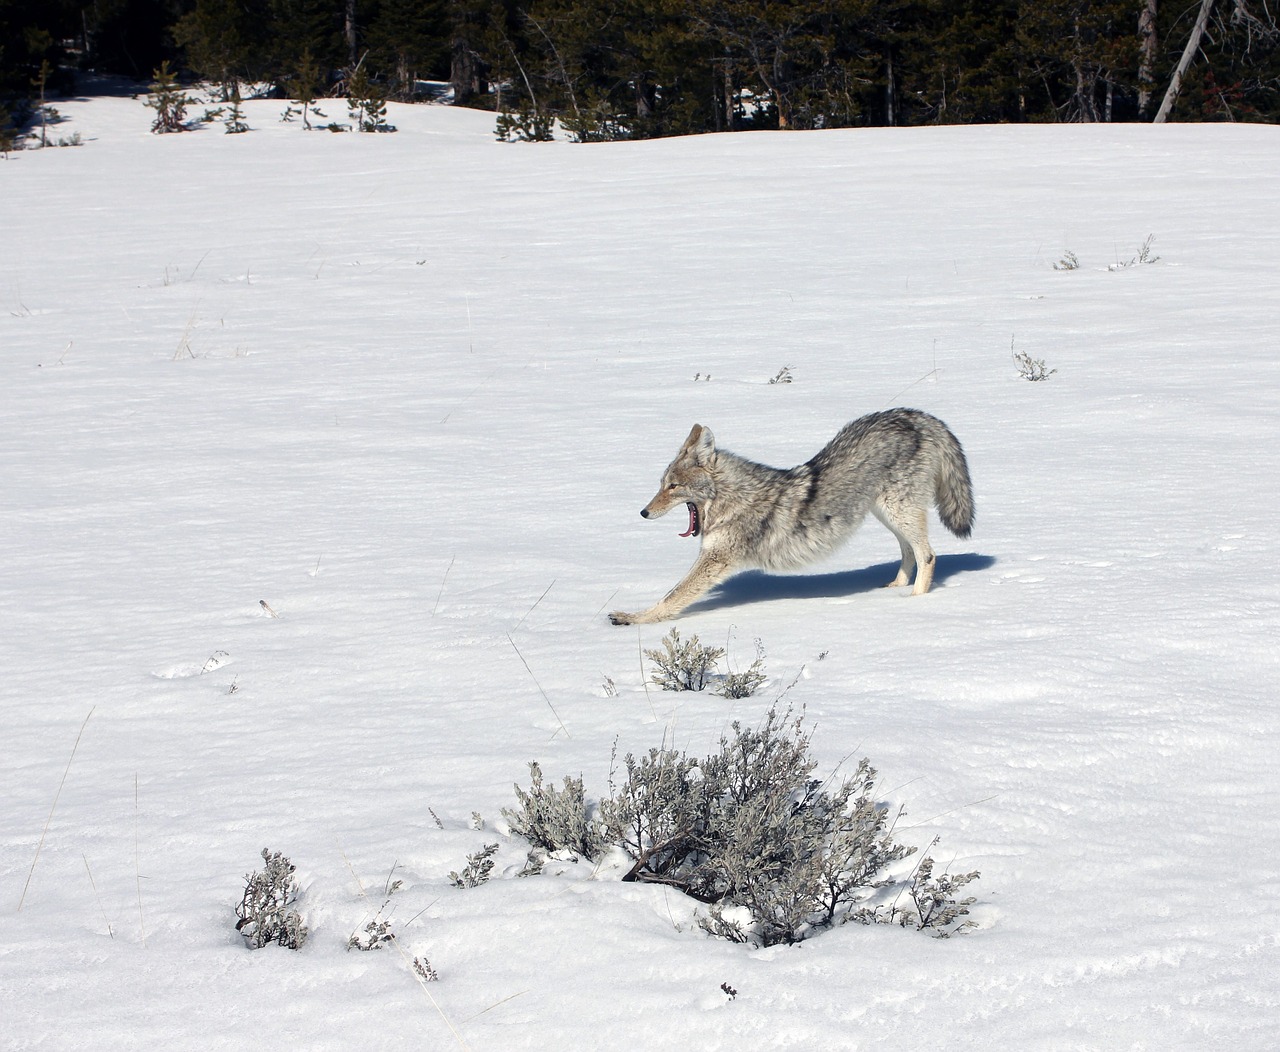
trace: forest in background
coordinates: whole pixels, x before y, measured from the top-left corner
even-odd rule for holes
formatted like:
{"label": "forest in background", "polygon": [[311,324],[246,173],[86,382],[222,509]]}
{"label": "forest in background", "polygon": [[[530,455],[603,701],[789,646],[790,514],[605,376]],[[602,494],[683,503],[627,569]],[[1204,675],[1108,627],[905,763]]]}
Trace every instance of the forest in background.
{"label": "forest in background", "polygon": [[354,75],[386,97],[409,101],[425,96],[430,83],[451,85],[453,103],[496,110],[521,137],[540,138],[557,118],[580,141],[755,129],[980,123],[1199,120],[1276,121],[1280,118],[1280,25],[1274,0],[565,0],[93,0],[0,0],[0,120],[12,127],[29,120],[44,98],[72,90],[80,73],[150,80],[164,61],[187,78],[210,82],[227,99],[246,91],[288,96],[345,94]]}

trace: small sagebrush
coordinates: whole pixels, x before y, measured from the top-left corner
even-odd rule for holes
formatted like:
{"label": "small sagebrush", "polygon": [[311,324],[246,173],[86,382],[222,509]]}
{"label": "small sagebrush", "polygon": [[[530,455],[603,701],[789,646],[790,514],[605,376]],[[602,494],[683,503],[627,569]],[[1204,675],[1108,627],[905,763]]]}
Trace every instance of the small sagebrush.
{"label": "small sagebrush", "polygon": [[449,873],[451,884],[455,887],[464,889],[477,887],[488,881],[495,863],[493,858],[499,847],[498,843],[484,845],[482,850],[467,857],[467,864],[460,875],[456,870]]}
{"label": "small sagebrush", "polygon": [[294,950],[300,949],[310,934],[300,914],[293,907],[298,898],[299,887],[293,876],[297,867],[280,852],[272,853],[265,847],[261,852],[266,868],[246,875],[246,885],[241,901],[235,908],[237,919],[236,928],[251,948],[261,948],[273,942]]}
{"label": "small sagebrush", "polygon": [[544,784],[542,771],[538,763],[530,762],[531,786],[527,792],[515,785],[515,790],[520,806],[519,810],[503,809],[502,814],[508,820],[512,832],[523,837],[536,847],[549,852],[566,851],[585,857],[594,857],[601,847],[598,834],[589,819],[583,781],[565,776],[563,790]]}
{"label": "small sagebrush", "polygon": [[347,948],[367,951],[378,949],[395,940],[396,936],[392,929],[389,917],[382,916],[389,906],[392,897],[403,885],[403,881],[393,879],[398,862],[388,875],[384,888],[384,899],[373,918],[366,923],[361,933],[353,932],[348,939]]}
{"label": "small sagebrush", "polygon": [[1108,266],[1108,271],[1116,271],[1158,262],[1161,257],[1153,253],[1154,233],[1146,238],[1136,254],[1127,261],[1118,261]]}
{"label": "small sagebrush", "polygon": [[969,913],[968,907],[976,902],[976,897],[956,898],[956,893],[981,875],[976,871],[955,875],[944,872],[934,877],[935,860],[926,854],[914,873],[909,891],[914,910],[903,911],[898,923],[905,925],[914,923],[918,930],[931,929],[938,938],[946,938],[975,926],[976,922],[969,920],[959,921]]}
{"label": "small sagebrush", "polygon": [[755,639],[756,658],[748,668],[740,672],[729,671],[724,677],[716,693],[728,699],[740,699],[752,696],[765,683],[767,678],[764,672],[765,653],[761,639]]}
{"label": "small sagebrush", "polygon": [[365,925],[362,934],[352,933],[347,942],[348,950],[353,949],[368,951],[380,948],[384,945],[394,941],[395,935],[391,928],[390,920],[375,918]]}
{"label": "small sagebrush", "polygon": [[651,681],[665,691],[701,691],[705,687],[717,664],[725,652],[722,648],[702,646],[696,633],[687,640],[681,640],[679,631],[673,628],[662,640],[662,648],[645,649],[644,655],[657,666],[651,674]]}
{"label": "small sagebrush", "polygon": [[1051,375],[1057,372],[1057,368],[1047,368],[1044,359],[1035,359],[1025,352],[1013,352],[1014,363],[1020,377],[1031,382],[1037,382],[1045,380]]}

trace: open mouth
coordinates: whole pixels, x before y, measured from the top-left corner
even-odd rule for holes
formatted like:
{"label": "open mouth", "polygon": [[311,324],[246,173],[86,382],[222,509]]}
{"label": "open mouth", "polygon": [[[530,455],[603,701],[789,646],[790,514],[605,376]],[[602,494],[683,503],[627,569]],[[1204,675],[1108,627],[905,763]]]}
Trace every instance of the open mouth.
{"label": "open mouth", "polygon": [[693,502],[687,502],[687,506],[689,511],[689,526],[687,531],[679,534],[679,536],[684,537],[696,536],[700,535],[701,529],[700,519],[697,507]]}

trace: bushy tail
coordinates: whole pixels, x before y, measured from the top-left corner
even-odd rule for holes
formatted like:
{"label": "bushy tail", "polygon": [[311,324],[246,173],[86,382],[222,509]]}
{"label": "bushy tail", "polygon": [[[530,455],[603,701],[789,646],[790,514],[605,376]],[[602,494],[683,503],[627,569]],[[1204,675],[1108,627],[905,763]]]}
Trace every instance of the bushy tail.
{"label": "bushy tail", "polygon": [[959,442],[951,431],[944,427],[939,443],[937,472],[935,478],[935,499],[939,516],[944,525],[958,537],[964,538],[970,536],[975,514],[973,492],[966,459]]}

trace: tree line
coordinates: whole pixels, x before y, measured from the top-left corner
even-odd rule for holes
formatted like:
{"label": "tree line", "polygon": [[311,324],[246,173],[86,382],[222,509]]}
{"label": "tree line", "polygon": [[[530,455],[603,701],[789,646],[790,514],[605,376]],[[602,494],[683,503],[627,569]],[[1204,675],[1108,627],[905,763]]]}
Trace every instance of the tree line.
{"label": "tree line", "polygon": [[1271,0],[91,0],[0,0],[0,103],[17,116],[29,111],[39,92],[69,86],[78,71],[149,80],[162,62],[219,86],[227,97],[247,85],[289,96],[301,79],[314,80],[319,94],[341,94],[355,73],[374,81],[388,97],[412,101],[429,82],[450,84],[454,103],[495,109],[529,138],[558,119],[579,139],[633,138],[715,131],[952,123],[1280,119],[1280,26]]}

